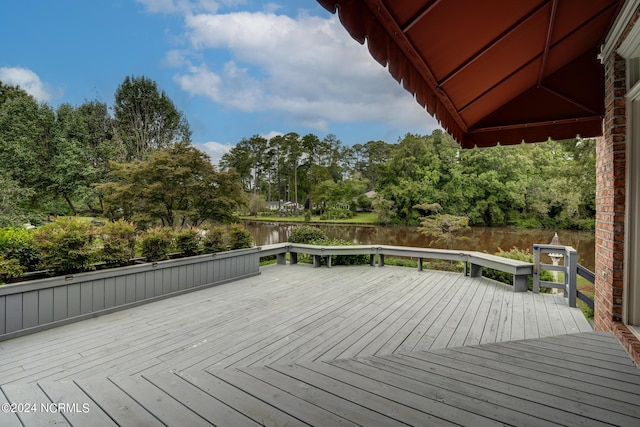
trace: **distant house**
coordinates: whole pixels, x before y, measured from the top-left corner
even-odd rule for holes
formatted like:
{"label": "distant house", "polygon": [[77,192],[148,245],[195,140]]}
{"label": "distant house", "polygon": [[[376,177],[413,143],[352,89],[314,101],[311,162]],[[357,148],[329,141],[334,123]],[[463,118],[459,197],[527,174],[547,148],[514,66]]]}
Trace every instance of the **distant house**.
{"label": "distant house", "polygon": [[[287,201],[287,202],[281,200],[279,201],[269,201],[267,202],[269,210],[271,211],[290,212],[295,210],[296,203],[292,202]],[[299,211],[304,209],[304,205],[297,204],[297,210]]]}

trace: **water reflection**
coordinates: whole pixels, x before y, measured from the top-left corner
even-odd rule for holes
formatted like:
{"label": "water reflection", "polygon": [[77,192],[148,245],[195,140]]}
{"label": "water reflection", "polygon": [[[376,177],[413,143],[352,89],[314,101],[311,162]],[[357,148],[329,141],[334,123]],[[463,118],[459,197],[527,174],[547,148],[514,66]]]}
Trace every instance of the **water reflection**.
{"label": "water reflection", "polygon": [[[417,231],[416,227],[400,226],[368,226],[352,225],[320,224],[316,226],[323,230],[328,237],[350,240],[358,244],[377,244],[433,248],[447,248],[445,243],[436,241],[423,235]],[[531,250],[534,243],[549,243],[554,235],[554,230],[532,230],[503,227],[474,227],[455,239],[453,249],[473,250],[494,253],[501,249],[508,250],[514,247]],[[593,232],[562,230],[558,232],[562,244],[574,247],[578,253],[579,263],[593,271],[595,263],[595,237]],[[253,237],[257,245],[261,245],[286,242],[292,230],[301,224],[289,224],[248,221],[245,225]]]}

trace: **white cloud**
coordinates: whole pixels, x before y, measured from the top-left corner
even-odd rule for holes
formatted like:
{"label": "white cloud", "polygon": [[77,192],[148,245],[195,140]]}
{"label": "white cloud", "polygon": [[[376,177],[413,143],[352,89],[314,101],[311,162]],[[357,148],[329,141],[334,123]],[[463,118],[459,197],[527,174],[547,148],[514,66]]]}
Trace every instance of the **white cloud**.
{"label": "white cloud", "polygon": [[40,102],[47,102],[53,97],[47,84],[41,81],[39,76],[36,73],[29,69],[21,67],[0,67],[0,81],[6,84],[20,86],[25,91],[31,95]]}
{"label": "white cloud", "polygon": [[[228,108],[249,112],[279,111],[288,113],[292,119],[321,131],[327,131],[329,122],[385,122],[398,127],[417,126],[434,128],[438,125],[383,68],[372,59],[366,47],[360,45],[349,36],[335,15],[327,19],[303,14],[296,18],[260,12],[239,12],[224,14],[199,14],[186,16],[187,35],[193,51],[201,53],[202,57],[197,64],[180,71],[175,77],[182,89],[193,95],[202,95]],[[222,64],[206,59],[209,51],[230,51],[233,59]]]}
{"label": "white cloud", "polygon": [[175,13],[182,13],[186,14],[197,13],[217,13],[220,8],[224,6],[229,7],[240,5],[245,3],[245,0],[135,0],[139,3],[143,5],[148,12],[153,13],[164,13],[168,14]]}
{"label": "white cloud", "polygon": [[224,154],[230,151],[233,146],[219,143],[218,142],[210,141],[211,142],[199,143],[192,144],[197,148],[206,153],[210,156],[212,164],[217,165]]}

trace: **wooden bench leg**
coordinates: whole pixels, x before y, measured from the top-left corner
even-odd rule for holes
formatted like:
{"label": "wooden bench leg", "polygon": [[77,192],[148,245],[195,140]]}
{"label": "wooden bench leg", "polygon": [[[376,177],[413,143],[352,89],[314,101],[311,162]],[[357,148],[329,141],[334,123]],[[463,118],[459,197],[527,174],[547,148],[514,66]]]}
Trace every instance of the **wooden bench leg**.
{"label": "wooden bench leg", "polygon": [[379,254],[379,260],[378,267],[383,267],[384,265],[384,254]]}
{"label": "wooden bench leg", "polygon": [[314,262],[313,264],[314,268],[320,267],[321,265],[321,256],[319,255],[313,255]]}
{"label": "wooden bench leg", "polygon": [[281,253],[277,254],[277,264],[282,265],[286,265],[286,253]]}
{"label": "wooden bench leg", "polygon": [[474,264],[472,263],[470,267],[470,277],[482,277],[482,266],[480,265]]}
{"label": "wooden bench leg", "polygon": [[298,262],[298,254],[294,252],[290,252],[290,264],[297,264]]}
{"label": "wooden bench leg", "polygon": [[325,258],[327,258],[327,267],[330,268],[331,268],[331,263],[332,257],[333,256],[329,255]]}
{"label": "wooden bench leg", "polygon": [[423,258],[418,258],[418,271],[423,271]]}
{"label": "wooden bench leg", "polygon": [[370,254],[370,260],[369,262],[370,266],[374,267],[375,265],[375,254]]}
{"label": "wooden bench leg", "polygon": [[528,289],[528,275],[514,275],[513,284],[513,291],[516,292],[526,292]]}

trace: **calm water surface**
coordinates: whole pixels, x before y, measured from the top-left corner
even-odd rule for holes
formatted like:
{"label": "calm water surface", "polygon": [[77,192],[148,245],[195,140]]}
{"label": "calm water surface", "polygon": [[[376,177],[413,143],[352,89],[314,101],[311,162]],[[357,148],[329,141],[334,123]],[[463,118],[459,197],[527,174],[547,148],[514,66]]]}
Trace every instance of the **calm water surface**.
{"label": "calm water surface", "polygon": [[[457,238],[453,245],[453,249],[480,251],[490,253],[496,253],[501,249],[508,250],[514,247],[531,251],[534,243],[547,244],[553,239],[554,231],[545,229],[535,230],[519,229],[504,227],[473,227]],[[402,226],[366,226],[327,224],[320,224],[316,227],[322,229],[329,238],[339,238],[352,241],[357,244],[376,244],[433,248],[446,248],[446,244],[424,236],[417,231],[416,227]],[[594,232],[559,230],[558,233],[562,244],[574,247],[578,253],[579,263],[593,271],[595,263],[595,239]],[[245,225],[253,237],[257,246],[261,245],[286,242],[291,232],[298,224],[269,223],[256,221],[247,221]]]}

